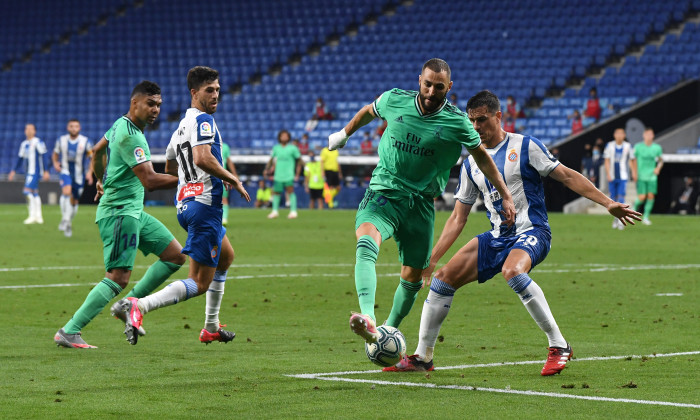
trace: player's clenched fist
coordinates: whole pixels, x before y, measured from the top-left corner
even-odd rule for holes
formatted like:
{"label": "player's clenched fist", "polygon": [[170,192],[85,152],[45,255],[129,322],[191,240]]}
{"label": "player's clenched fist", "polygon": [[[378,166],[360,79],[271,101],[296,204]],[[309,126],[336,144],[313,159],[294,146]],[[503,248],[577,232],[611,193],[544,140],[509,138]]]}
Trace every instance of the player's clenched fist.
{"label": "player's clenched fist", "polygon": [[348,142],[349,137],[343,128],[341,131],[333,133],[329,136],[329,140],[328,149],[332,151],[343,147]]}

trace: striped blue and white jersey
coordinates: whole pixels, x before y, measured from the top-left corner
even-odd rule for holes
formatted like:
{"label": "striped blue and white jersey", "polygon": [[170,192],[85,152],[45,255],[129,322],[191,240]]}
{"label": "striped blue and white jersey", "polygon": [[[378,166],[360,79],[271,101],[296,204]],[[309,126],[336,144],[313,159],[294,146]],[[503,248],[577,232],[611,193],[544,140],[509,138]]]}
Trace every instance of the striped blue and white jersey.
{"label": "striped blue and white jersey", "polygon": [[166,160],[177,160],[179,181],[177,197],[177,204],[178,208],[185,202],[192,200],[211,206],[221,206],[222,196],[224,189],[222,180],[209,174],[197,166],[194,162],[192,151],[193,147],[210,147],[212,155],[222,164],[222,141],[220,133],[212,116],[195,108],[189,108],[177,129],[173,134],[166,150]]}
{"label": "striped blue and white jersey", "polygon": [[506,138],[494,148],[485,150],[491,155],[513,198],[516,211],[515,225],[509,228],[500,225],[502,220],[499,212],[502,208],[502,200],[500,194],[479,169],[471,155],[464,161],[461,169],[459,183],[454,197],[464,204],[473,205],[480,194],[482,195],[492,227],[491,231],[494,237],[509,236],[517,236],[535,227],[550,230],[546,209],[542,177],[548,175],[560,164],[539,140],[533,137],[507,133]]}
{"label": "striped blue and white jersey", "polygon": [[620,145],[617,145],[615,141],[610,141],[605,147],[603,157],[610,160],[610,166],[611,178],[607,181],[620,180],[629,180],[628,162],[635,159],[632,146],[629,142],[625,141]]}
{"label": "striped blue and white jersey", "polygon": [[33,137],[32,139],[26,139],[21,143],[18,155],[21,161],[23,160],[26,166],[26,176],[43,176],[44,171],[45,157],[47,150],[45,143],[37,137]]}
{"label": "striped blue and white jersey", "polygon": [[88,138],[83,135],[78,135],[75,139],[71,139],[70,134],[65,134],[57,139],[53,152],[58,154],[61,167],[61,175],[70,175],[72,179],[81,184],[85,176],[85,159],[92,150],[92,143]]}

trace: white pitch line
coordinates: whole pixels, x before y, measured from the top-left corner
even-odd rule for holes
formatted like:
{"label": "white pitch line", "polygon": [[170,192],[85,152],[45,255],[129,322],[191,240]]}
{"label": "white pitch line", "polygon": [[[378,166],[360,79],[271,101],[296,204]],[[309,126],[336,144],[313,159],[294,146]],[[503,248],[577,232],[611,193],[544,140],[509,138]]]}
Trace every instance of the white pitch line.
{"label": "white pitch line", "polygon": [[[595,264],[545,264],[540,264],[536,270],[537,273],[552,273],[585,272],[624,271],[645,270],[667,270],[700,268],[700,264],[685,264],[635,265]],[[308,264],[302,263],[286,264],[236,264],[232,266],[233,270],[240,268],[306,267],[354,267],[355,263],[324,263]],[[87,266],[56,266],[40,267],[36,266],[30,267],[8,267],[0,268],[0,273],[5,272],[13,272],[51,270],[75,270],[104,269],[103,265],[91,265]],[[394,267],[399,265],[394,263],[377,263],[376,266],[381,267]],[[138,265],[133,268],[147,268],[151,265]],[[546,268],[544,267],[570,267],[572,268]]]}
{"label": "white pitch line", "polygon": [[[321,274],[305,273],[293,274],[285,273],[279,274],[251,275],[227,276],[227,280],[253,279],[270,278],[312,277],[339,277],[350,276],[350,274],[337,274],[321,273]],[[0,286],[0,290],[5,289],[19,289],[42,288],[67,287],[86,286],[93,286],[97,284],[96,282],[88,282],[86,283],[68,283],[50,284],[18,285],[6,285]],[[389,274],[378,274],[379,277],[399,277],[401,273],[391,273]],[[165,283],[170,283],[185,279],[168,279]],[[138,280],[132,283],[137,284]]]}
{"label": "white pitch line", "polygon": [[[374,373],[380,373],[382,370],[369,370],[365,371],[353,371],[322,373],[284,375],[284,376],[303,379],[314,379],[328,381],[334,381],[383,385],[418,387],[437,389],[452,389],[535,396],[577,399],[595,401],[631,403],[650,405],[656,405],[686,408],[700,408],[700,404],[679,403],[663,401],[588,396],[524,390],[503,389],[453,385],[438,385],[429,383],[402,382],[378,380],[346,378],[337,375],[344,375]],[[691,351],[689,352],[681,352],[661,354],[653,354],[645,356],[636,355],[577,358],[576,361],[593,361],[616,360],[632,358],[643,358],[669,357],[700,354],[700,351]],[[508,362],[437,367],[436,370],[464,369],[470,368],[506,366],[543,363],[542,359],[534,361]]]}
{"label": "white pitch line", "polygon": [[[607,356],[601,356],[582,358],[574,358],[573,361],[594,361],[617,360],[631,358],[647,358],[670,357],[689,355],[695,355],[700,354],[700,351],[692,351],[688,352],[684,352],[644,355]],[[435,367],[435,370],[445,370],[464,369],[488,367],[510,366],[517,365],[540,364],[546,360],[530,360],[528,361],[504,362],[500,362],[481,364],[473,364]],[[353,374],[379,373],[383,370],[367,370],[363,371],[347,371],[320,373],[304,374],[297,375],[298,377],[311,378],[323,376],[354,375]]]}
{"label": "white pitch line", "polygon": [[[567,269],[537,269],[537,273],[597,272],[616,271],[651,270],[670,270],[694,268],[700,268],[700,264],[643,265],[633,266],[617,266],[613,265],[607,266],[599,264],[584,264],[584,269],[572,264],[562,264],[561,266],[571,266],[575,268]],[[351,275],[347,273],[334,274],[330,273],[313,274],[309,273],[281,273],[282,274],[246,275],[230,276],[226,279],[284,278],[295,277],[341,277]],[[343,263],[335,264],[243,264],[233,266],[231,270],[243,268],[316,267],[351,267],[355,264]],[[47,267],[24,267],[0,268],[0,273],[5,272],[38,271],[43,270],[76,270],[103,269],[103,266],[51,266]],[[12,285],[0,286],[0,289],[13,289],[55,287],[68,287],[92,285],[97,283],[62,283],[58,284],[36,285]],[[378,277],[397,277],[400,273],[379,273]],[[667,294],[655,294],[659,296],[682,296],[683,294],[665,293]],[[392,263],[381,263],[376,266],[397,266]],[[140,265],[133,268],[147,268],[150,266]],[[171,283],[180,279],[171,279]]]}
{"label": "white pitch line", "polygon": [[577,395],[535,391],[476,387],[469,386],[447,385],[439,385],[428,383],[398,382],[377,380],[356,379],[337,377],[316,377],[315,379],[330,381],[365,383],[381,385],[387,385],[417,387],[440,389],[463,390],[488,392],[534,396],[538,396],[575,399],[595,401],[631,403],[650,405],[654,405],[669,406],[685,408],[695,408],[700,409],[700,404],[677,403],[664,401],[627,399],[623,398],[615,398]]}
{"label": "white pitch line", "polygon": [[[303,264],[299,263],[300,264],[236,264],[232,266],[232,269],[241,268],[260,268],[283,267],[354,267],[354,263]],[[0,268],[0,272],[16,272],[29,271],[52,270],[73,270],[104,269],[104,265],[93,265],[89,266],[67,266],[29,267],[12,267]],[[398,266],[398,264],[390,263],[377,263],[376,266]],[[137,265],[133,268],[147,268],[151,265]]]}

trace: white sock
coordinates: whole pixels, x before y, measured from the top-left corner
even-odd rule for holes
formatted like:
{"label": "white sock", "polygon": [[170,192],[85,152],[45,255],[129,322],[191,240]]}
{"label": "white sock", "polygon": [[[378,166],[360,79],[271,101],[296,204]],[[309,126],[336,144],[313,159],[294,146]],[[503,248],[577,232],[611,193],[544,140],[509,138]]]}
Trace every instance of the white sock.
{"label": "white sock", "polygon": [[157,292],[138,300],[138,306],[140,311],[144,314],[150,312],[152,310],[176,304],[180,301],[186,300],[197,295],[197,285],[193,279],[187,279],[174,282],[163,289]]}
{"label": "white sock", "polygon": [[[75,205],[71,205],[70,208],[70,220],[72,221],[76,214],[78,210],[78,204],[76,203]],[[70,204],[70,201],[69,202]]]}
{"label": "white sock", "polygon": [[449,312],[452,302],[455,289],[443,282],[434,278],[432,281],[430,290],[424,304],[422,312],[419,333],[419,341],[415,352],[422,360],[427,362],[433,359],[434,349],[441,326],[446,317]]}
{"label": "white sock", "polygon": [[219,313],[222,299],[224,292],[227,271],[220,271],[216,270],[212,283],[206,293],[205,320],[205,329],[210,332],[213,333],[219,330],[220,326]]}
{"label": "white sock", "polygon": [[29,214],[29,218],[34,218],[35,216],[35,212],[34,208],[35,204],[34,202],[33,195],[29,194],[26,195],[26,196],[28,212]]}
{"label": "white sock", "polygon": [[[521,300],[533,319],[546,335],[549,342],[549,347],[558,347],[567,348],[567,343],[560,331],[556,322],[554,319],[542,290],[527,274],[524,273],[512,278],[508,282],[520,296]],[[517,284],[519,281],[520,287]]]}
{"label": "white sock", "polygon": [[66,203],[67,196],[66,196],[62,194],[59,199],[59,207],[61,211],[62,219],[61,217],[62,221],[63,221],[67,220],[66,215],[66,208],[65,201]]}
{"label": "white sock", "polygon": [[43,219],[42,212],[41,203],[41,199],[39,195],[38,194],[34,196],[33,195],[35,217],[38,221],[39,220]]}

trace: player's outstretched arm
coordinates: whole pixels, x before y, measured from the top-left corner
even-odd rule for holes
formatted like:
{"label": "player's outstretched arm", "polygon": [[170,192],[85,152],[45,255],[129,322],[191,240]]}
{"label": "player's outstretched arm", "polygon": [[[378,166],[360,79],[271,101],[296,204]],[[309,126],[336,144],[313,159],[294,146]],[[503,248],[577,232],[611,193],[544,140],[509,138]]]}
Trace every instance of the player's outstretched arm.
{"label": "player's outstretched arm", "polygon": [[356,132],[360,128],[370,123],[376,116],[374,112],[372,104],[368,104],[361,108],[345,127],[341,131],[334,133],[329,136],[329,142],[328,149],[333,150],[344,147],[350,136]]}
{"label": "player's outstretched arm", "polygon": [[454,243],[458,238],[467,222],[472,205],[465,204],[457,200],[453,211],[447,220],[438,240],[432,251],[429,266],[423,270],[422,276],[424,281],[424,286],[429,286],[432,278],[432,274],[436,266],[439,261]]}
{"label": "player's outstretched arm", "polygon": [[581,174],[571,169],[560,163],[548,176],[560,182],[578,194],[591,200],[606,208],[609,213],[620,220],[624,224],[634,224],[634,220],[640,221],[642,214],[629,208],[629,204],[620,203],[613,200],[599,190],[586,178]]}
{"label": "player's outstretched arm", "polygon": [[178,178],[168,174],[163,174],[155,172],[151,161],[145,161],[145,162],[138,164],[131,169],[139,179],[142,185],[149,191],[174,188],[178,185]]}
{"label": "player's outstretched arm", "polygon": [[505,219],[502,223],[509,226],[514,224],[516,212],[512,196],[506,185],[504,180],[490,155],[486,151],[482,143],[478,148],[469,150],[477,165],[489,181],[495,187],[502,197],[503,213]]}
{"label": "player's outstretched arm", "polygon": [[251,198],[245,189],[239,179],[223,167],[211,152],[211,146],[207,144],[203,145],[194,146],[192,153],[194,162],[197,166],[209,174],[216,177],[229,184],[237,191],[239,192],[242,198],[249,202]]}

